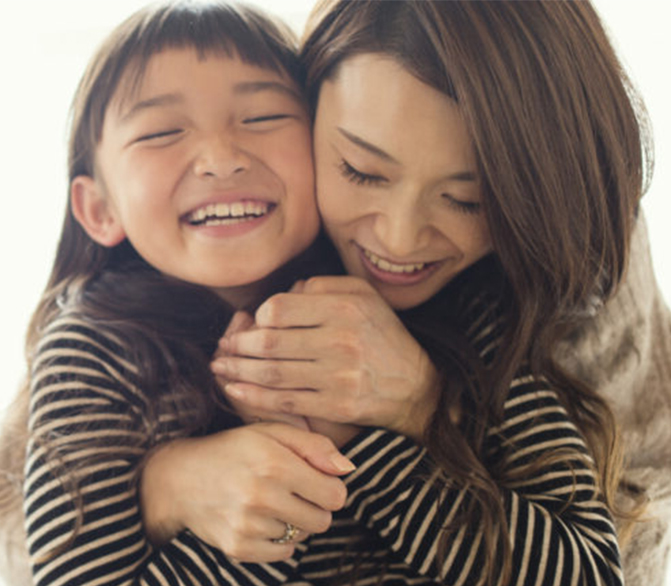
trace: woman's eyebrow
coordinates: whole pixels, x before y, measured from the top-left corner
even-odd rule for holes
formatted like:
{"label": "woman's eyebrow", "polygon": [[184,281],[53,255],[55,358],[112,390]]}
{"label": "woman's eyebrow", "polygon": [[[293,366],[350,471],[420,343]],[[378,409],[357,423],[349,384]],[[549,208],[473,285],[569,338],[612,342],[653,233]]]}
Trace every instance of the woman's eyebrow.
{"label": "woman's eyebrow", "polygon": [[354,144],[383,159],[396,165],[400,164],[398,160],[388,153],[380,148],[358,136],[338,126],[337,130],[347,139]]}
{"label": "woman's eyebrow", "polygon": [[172,105],[183,102],[184,100],[184,95],[177,93],[168,93],[159,95],[137,102],[121,117],[120,122],[125,124],[131,120],[141,112],[151,108]]}

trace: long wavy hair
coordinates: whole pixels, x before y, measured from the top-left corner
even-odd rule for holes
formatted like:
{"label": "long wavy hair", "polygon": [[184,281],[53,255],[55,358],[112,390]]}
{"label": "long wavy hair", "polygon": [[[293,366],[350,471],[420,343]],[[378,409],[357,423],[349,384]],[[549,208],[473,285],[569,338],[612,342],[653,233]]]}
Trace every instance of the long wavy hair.
{"label": "long wavy hair", "polygon": [[[208,429],[219,395],[207,364],[233,310],[210,290],[161,275],[144,261],[127,241],[108,249],[91,240],[74,217],[69,199],[49,281],[29,324],[26,343],[27,376],[11,406],[0,439],[0,519],[20,510],[21,488],[28,429],[29,378],[40,339],[53,320],[65,314],[80,317],[122,343],[127,361],[136,366],[137,385],[145,392],[149,421],[158,416],[152,407],[167,387],[178,395],[188,397],[187,403],[173,406],[186,434]],[[297,40],[290,29],[250,7],[224,2],[177,1],[152,5],[138,12],[117,27],[94,55],[75,93],[71,114],[68,165],[69,181],[79,175],[94,175],[96,147],[100,140],[107,106],[122,82],[125,92],[141,81],[150,57],[168,48],[194,48],[202,57],[212,53],[238,57],[244,61],[288,76],[301,88],[304,83],[303,69],[297,57]],[[314,248],[274,276],[278,291],[304,275],[314,254]],[[152,437],[144,439],[151,445]]]}
{"label": "long wavy hair", "polygon": [[[498,486],[506,482],[483,464],[487,428],[499,422],[511,382],[522,363],[553,384],[573,420],[578,424],[594,457],[604,499],[612,508],[620,464],[615,422],[607,404],[591,389],[562,370],[552,357],[556,343],[616,290],[626,268],[632,230],[640,198],[648,186],[652,170],[652,148],[645,109],[622,67],[590,2],[434,1],[321,0],[311,12],[302,44],[309,99],[314,113],[322,83],[337,76],[341,63],[356,55],[374,53],[393,58],[418,79],[456,101],[472,138],[482,187],[483,208],[493,243],[495,277],[488,281],[506,315],[500,345],[492,363],[486,366],[459,342],[458,330],[419,308],[405,321],[445,371],[449,370],[450,392],[445,392],[424,440],[447,480],[469,488],[477,505],[467,515],[486,529],[489,557],[486,561],[490,584],[512,574],[507,522]],[[450,416],[455,404],[469,399],[470,416],[457,432]],[[433,312],[439,299],[427,305]]]}

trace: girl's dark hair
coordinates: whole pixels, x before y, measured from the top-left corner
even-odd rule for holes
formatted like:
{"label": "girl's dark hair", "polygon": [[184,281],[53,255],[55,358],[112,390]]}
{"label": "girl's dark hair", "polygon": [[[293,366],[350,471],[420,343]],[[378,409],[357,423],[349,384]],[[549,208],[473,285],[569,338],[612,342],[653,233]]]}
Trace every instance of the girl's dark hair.
{"label": "girl's dark hair", "polygon": [[[490,538],[489,581],[511,572],[506,520],[497,484],[506,482],[482,465],[486,430],[499,420],[514,375],[527,360],[533,372],[549,380],[585,436],[595,458],[606,500],[612,504],[619,464],[615,424],[608,406],[595,392],[560,369],[552,356],[556,342],[614,292],[625,270],[636,209],[651,177],[652,155],[645,110],[617,58],[596,12],[589,2],[433,1],[321,0],[309,19],[302,46],[309,100],[314,112],[322,82],[337,78],[340,64],[356,55],[374,53],[394,58],[418,79],[456,101],[472,137],[482,186],[483,207],[493,243],[494,261],[489,268],[500,273],[496,294],[506,315],[501,342],[492,364],[486,368],[460,347],[459,337],[448,335],[448,324],[434,318],[420,320],[421,308],[406,323],[435,351],[453,380],[426,435],[427,446],[448,478],[470,487],[480,510],[475,511]],[[448,415],[455,402],[477,394],[468,424],[457,433]],[[454,378],[469,390],[474,370],[477,389],[454,393]]]}
{"label": "girl's dark hair", "polygon": [[[127,362],[136,366],[133,379],[146,397],[147,436],[141,441],[150,447],[158,414],[154,412],[158,397],[169,389],[177,396],[188,397],[187,404],[174,405],[174,410],[186,434],[207,429],[216,410],[217,387],[207,365],[232,311],[211,291],[161,275],[140,258],[128,241],[109,249],[92,241],[74,218],[69,201],[49,281],[28,328],[26,349],[29,374],[41,337],[53,321],[62,314],[81,318],[119,342]],[[140,82],[150,57],[169,48],[193,48],[203,57],[213,53],[234,56],[250,64],[273,70],[303,87],[305,75],[297,57],[297,40],[288,28],[248,6],[216,1],[207,3],[187,0],[153,4],[130,17],[115,29],[93,57],[77,89],[72,106],[68,163],[69,181],[80,175],[94,176],[96,148],[101,138],[104,118],[112,97],[121,92],[132,92]],[[29,383],[27,379],[10,409],[0,448],[0,517],[20,508],[20,490],[27,437]],[[296,277],[303,277],[304,257],[288,270],[297,270]]]}

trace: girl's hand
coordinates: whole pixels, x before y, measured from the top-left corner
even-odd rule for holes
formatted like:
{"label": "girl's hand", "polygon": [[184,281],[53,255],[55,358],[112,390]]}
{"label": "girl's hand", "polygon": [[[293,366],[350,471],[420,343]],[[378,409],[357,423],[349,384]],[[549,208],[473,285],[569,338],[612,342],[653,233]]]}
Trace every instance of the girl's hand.
{"label": "girl's hand", "polygon": [[255,329],[235,333],[223,339],[220,344],[225,355],[213,362],[213,372],[237,382],[224,385],[229,398],[249,408],[302,416],[334,422],[384,427],[402,433],[420,441],[432,415],[439,390],[437,373],[427,355],[386,303],[368,283],[355,277],[315,277],[303,284],[300,290],[273,296],[257,309]]}
{"label": "girl's hand", "polygon": [[[337,476],[350,472],[355,468],[327,438],[281,423],[258,423],[225,431],[209,436],[176,440],[159,449],[150,456],[142,473],[140,496],[146,532],[154,543],[164,543],[186,527],[203,540],[231,557],[244,562],[270,562],[288,558],[292,555],[296,541],[304,539],[311,533],[325,532],[331,524],[331,513],[344,506],[346,491],[344,484]],[[294,542],[278,544],[272,541],[283,536],[287,523],[301,529]]]}

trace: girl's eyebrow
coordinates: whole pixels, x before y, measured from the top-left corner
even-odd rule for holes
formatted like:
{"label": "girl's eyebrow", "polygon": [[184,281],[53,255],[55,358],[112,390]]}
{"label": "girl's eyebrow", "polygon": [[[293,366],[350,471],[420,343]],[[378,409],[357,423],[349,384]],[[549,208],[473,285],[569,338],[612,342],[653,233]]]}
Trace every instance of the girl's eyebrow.
{"label": "girl's eyebrow", "polygon": [[123,124],[127,123],[141,112],[150,108],[172,105],[184,102],[184,98],[183,94],[173,93],[159,95],[137,102],[121,117],[120,122]]}
{"label": "girl's eyebrow", "polygon": [[235,85],[233,89],[234,93],[240,95],[240,94],[245,95],[268,91],[279,93],[292,98],[300,103],[304,102],[303,97],[291,87],[280,82],[274,81],[253,81],[251,82],[241,82]]}

